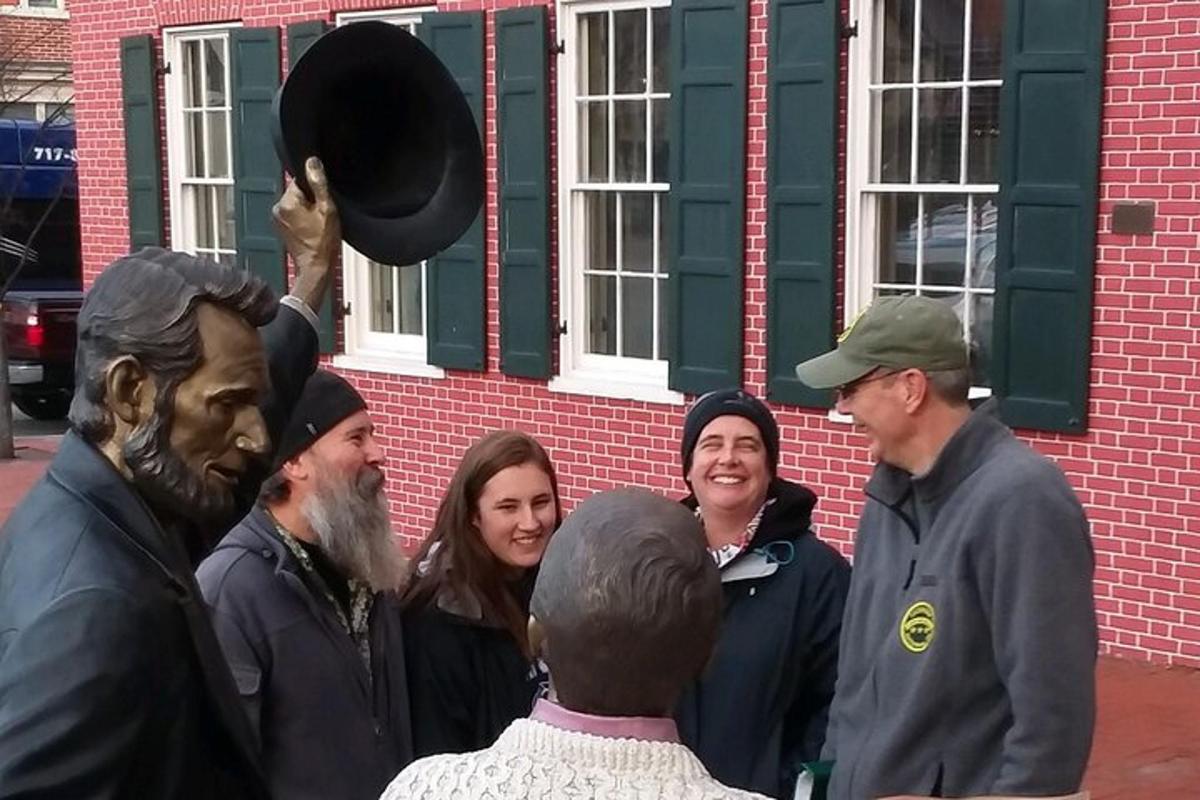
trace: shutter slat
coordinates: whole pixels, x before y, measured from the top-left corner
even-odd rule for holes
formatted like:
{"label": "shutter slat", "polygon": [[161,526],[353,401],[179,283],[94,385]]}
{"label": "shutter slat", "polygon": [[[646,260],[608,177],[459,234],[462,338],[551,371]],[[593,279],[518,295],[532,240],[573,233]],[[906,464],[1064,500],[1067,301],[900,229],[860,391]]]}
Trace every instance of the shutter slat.
{"label": "shutter slat", "polygon": [[164,246],[164,226],[160,145],[161,140],[154,39],[150,34],[121,38],[120,54],[125,142],[127,193],[131,250],[138,250],[144,246]]}
{"label": "shutter slat", "polygon": [[1003,418],[1012,426],[1078,433],[1086,430],[1097,213],[1097,197],[1105,4],[1082,0],[1063,0],[1052,4],[1034,0],[1008,0],[1005,20],[1004,83],[1001,95],[1001,187],[997,241],[994,347],[989,365]]}
{"label": "shutter slat", "polygon": [[767,165],[767,394],[771,400],[816,407],[830,407],[832,393],[810,388],[796,378],[795,365],[827,350],[833,345],[834,326],[837,130],[839,4],[834,0],[774,0],[769,7]]}
{"label": "shutter slat", "polygon": [[746,0],[676,0],[671,7],[670,194],[668,204],[668,268],[669,384],[671,389],[697,394],[715,389],[742,385],[743,287],[747,45],[748,21]]}
{"label": "shutter slat", "polygon": [[[312,20],[288,25],[286,29],[288,70],[290,71],[308,48],[327,31],[329,25],[323,20]],[[336,324],[341,315],[336,310],[335,296],[337,287],[330,286],[320,307],[317,311],[319,319],[319,349],[321,353],[333,353],[336,349]]]}
{"label": "shutter slat", "polygon": [[551,340],[552,332],[549,257],[547,54],[548,46],[545,7],[541,6],[500,11],[496,15],[500,198],[500,343],[501,369],[507,375],[543,379],[551,376]]}
{"label": "shutter slat", "polygon": [[271,286],[277,297],[286,292],[286,282],[283,245],[274,227],[271,211],[282,190],[282,170],[273,147],[271,130],[272,102],[280,82],[279,32],[277,27],[234,29],[230,35],[230,52],[235,221],[238,266],[251,272]]}
{"label": "shutter slat", "polygon": [[[426,320],[427,359],[429,363],[446,368],[479,371],[485,370],[486,309],[485,302],[484,223],[482,209],[473,223],[455,243],[427,261]],[[418,29],[420,38],[438,57],[452,74],[470,106],[482,136],[483,109],[482,105],[484,57],[482,12],[455,12],[425,15]]]}

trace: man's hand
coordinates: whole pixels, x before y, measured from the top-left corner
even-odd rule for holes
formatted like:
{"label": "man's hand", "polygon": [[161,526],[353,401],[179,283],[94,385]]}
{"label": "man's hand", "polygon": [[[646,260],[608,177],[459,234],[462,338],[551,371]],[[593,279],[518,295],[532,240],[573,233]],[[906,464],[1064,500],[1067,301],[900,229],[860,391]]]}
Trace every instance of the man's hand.
{"label": "man's hand", "polygon": [[310,157],[305,164],[306,177],[315,199],[310,203],[295,181],[291,181],[280,199],[273,208],[272,213],[286,247],[296,267],[297,273],[291,293],[307,304],[310,309],[318,310],[331,281],[341,241],[341,228],[336,208],[330,196],[326,177],[322,164],[316,157]]}

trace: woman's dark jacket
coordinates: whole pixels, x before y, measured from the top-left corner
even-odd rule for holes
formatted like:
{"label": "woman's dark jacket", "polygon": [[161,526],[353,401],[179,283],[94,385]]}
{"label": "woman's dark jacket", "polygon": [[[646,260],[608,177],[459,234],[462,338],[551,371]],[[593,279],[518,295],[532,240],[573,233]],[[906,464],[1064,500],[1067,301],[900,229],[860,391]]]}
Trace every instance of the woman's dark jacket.
{"label": "woman's dark jacket", "polygon": [[[73,433],[66,435],[47,472],[15,510],[0,534],[0,798],[229,800],[269,796],[250,728],[195,580],[183,535],[165,530],[131,486],[97,449]],[[282,306],[274,322],[262,331],[273,389],[261,412],[275,441],[307,378],[316,366],[316,331],[298,312]],[[241,488],[243,498],[257,494],[258,483],[249,479]]]}
{"label": "woman's dark jacket", "polygon": [[[451,598],[445,593],[426,605],[411,606],[404,611],[404,635],[415,754],[417,758],[433,754],[466,752],[489,747],[512,721],[528,716],[544,677],[525,656],[509,630],[486,621],[477,602],[470,598]],[[522,581],[522,604],[527,607],[532,580]]]}
{"label": "woman's dark jacket", "polygon": [[[818,759],[835,686],[839,635],[851,569],[839,553],[812,533],[810,516],[817,499],[806,487],[776,478],[767,493],[775,501],[767,507],[748,549],[722,569],[725,608],[721,634],[712,660],[702,679],[688,690],[679,705],[677,719],[683,741],[693,749],[716,779],[730,786],[790,799],[802,762]],[[697,501],[690,496],[683,502],[694,509]]]}

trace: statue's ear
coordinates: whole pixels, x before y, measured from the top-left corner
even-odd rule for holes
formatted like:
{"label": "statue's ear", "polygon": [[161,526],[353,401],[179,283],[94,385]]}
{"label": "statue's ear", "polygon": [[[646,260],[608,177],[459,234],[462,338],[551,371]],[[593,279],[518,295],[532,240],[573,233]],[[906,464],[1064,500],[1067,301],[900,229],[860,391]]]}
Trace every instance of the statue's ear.
{"label": "statue's ear", "polygon": [[116,418],[130,427],[135,427],[152,414],[156,392],[156,383],[137,358],[131,355],[126,355],[113,360],[107,367],[105,375],[105,405]]}

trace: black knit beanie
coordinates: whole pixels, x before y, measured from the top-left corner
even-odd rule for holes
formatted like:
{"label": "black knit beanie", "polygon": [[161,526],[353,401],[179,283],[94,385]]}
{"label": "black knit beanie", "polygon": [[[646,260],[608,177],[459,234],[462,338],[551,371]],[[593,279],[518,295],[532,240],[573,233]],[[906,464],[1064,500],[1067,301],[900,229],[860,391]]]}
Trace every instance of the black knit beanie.
{"label": "black knit beanie", "polygon": [[318,439],[345,419],[358,411],[366,408],[365,400],[347,381],[332,372],[317,370],[307,380],[286,427],[281,435],[273,462],[273,471],[278,471],[284,463],[306,450]]}
{"label": "black knit beanie", "polygon": [[703,429],[714,419],[728,415],[740,416],[749,420],[758,428],[767,452],[770,471],[774,477],[778,466],[780,436],[777,424],[769,408],[754,396],[740,389],[726,389],[711,392],[698,398],[687,413],[684,423],[681,450],[685,480],[691,466],[693,452]]}

